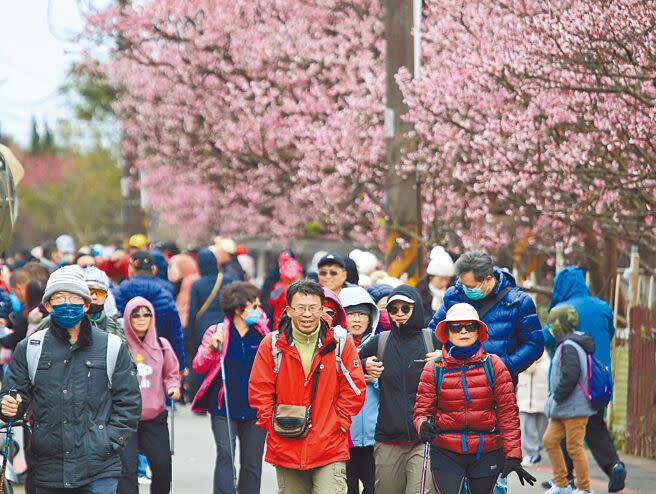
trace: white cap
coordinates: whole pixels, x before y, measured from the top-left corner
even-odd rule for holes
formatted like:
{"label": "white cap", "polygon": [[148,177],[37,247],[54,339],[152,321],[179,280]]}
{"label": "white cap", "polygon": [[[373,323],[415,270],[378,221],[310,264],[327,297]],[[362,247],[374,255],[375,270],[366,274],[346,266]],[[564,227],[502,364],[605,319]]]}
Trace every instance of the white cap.
{"label": "white cap", "polygon": [[429,264],[426,271],[428,275],[435,276],[440,276],[451,277],[455,275],[455,266],[451,257],[442,246],[436,246],[431,251]]}
{"label": "white cap", "polygon": [[386,306],[389,306],[392,302],[397,301],[401,301],[409,303],[414,305],[415,301],[411,298],[401,294],[396,294],[392,296],[387,300]]}

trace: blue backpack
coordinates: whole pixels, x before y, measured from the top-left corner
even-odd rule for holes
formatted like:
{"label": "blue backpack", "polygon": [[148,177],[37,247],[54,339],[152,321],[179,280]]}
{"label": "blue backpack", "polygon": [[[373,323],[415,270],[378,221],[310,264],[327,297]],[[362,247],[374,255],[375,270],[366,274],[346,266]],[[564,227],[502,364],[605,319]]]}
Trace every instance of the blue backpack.
{"label": "blue backpack", "polygon": [[609,368],[596,357],[588,353],[581,347],[577,343],[570,340],[565,340],[563,344],[569,344],[577,349],[581,362],[585,363],[585,358],[581,359],[582,353],[587,357],[588,380],[587,387],[583,386],[579,379],[578,385],[590,403],[593,410],[597,411],[606,407],[609,403],[612,397],[613,387],[612,374]]}

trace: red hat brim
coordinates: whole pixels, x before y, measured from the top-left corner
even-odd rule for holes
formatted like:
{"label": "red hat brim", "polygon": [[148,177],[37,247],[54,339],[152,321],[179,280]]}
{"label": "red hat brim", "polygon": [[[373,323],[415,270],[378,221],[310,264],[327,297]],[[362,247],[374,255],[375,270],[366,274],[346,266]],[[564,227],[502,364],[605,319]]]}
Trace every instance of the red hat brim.
{"label": "red hat brim", "polygon": [[[450,321],[442,320],[437,326],[435,331],[438,341],[445,343],[448,341],[448,337],[446,327],[447,322],[457,322],[455,321]],[[486,324],[482,321],[478,320],[473,320],[479,323],[479,334],[478,341],[483,342],[488,339],[488,328]],[[460,322],[467,322],[465,321],[457,321]]]}

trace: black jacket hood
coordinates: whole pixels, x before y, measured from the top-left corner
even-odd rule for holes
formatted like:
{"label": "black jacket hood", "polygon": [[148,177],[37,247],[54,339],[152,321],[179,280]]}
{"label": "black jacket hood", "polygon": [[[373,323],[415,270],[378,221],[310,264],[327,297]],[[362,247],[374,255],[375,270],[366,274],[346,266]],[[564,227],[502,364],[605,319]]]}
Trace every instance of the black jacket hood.
{"label": "black jacket hood", "polygon": [[575,332],[566,334],[561,341],[569,339],[577,343],[589,354],[593,354],[595,350],[595,346],[594,341],[590,335],[584,333]]}
{"label": "black jacket hood", "polygon": [[400,285],[393,290],[389,297],[391,299],[394,295],[399,294],[414,300],[414,309],[408,321],[399,328],[390,318],[392,328],[396,329],[400,329],[401,333],[405,333],[421,331],[425,327],[424,322],[424,309],[421,297],[418,291],[413,286],[405,285]]}

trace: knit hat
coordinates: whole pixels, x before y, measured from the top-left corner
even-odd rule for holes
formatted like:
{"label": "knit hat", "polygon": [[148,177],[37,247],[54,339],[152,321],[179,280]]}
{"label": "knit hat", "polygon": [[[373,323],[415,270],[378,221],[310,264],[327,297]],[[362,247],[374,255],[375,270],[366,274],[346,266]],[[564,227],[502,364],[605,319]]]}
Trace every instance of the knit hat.
{"label": "knit hat", "polygon": [[85,280],[89,288],[94,288],[102,290],[108,293],[109,289],[109,281],[108,277],[105,272],[94,266],[90,266],[83,269],[84,275]]}
{"label": "knit hat", "polygon": [[578,322],[578,313],[574,307],[566,305],[562,305],[554,308],[549,312],[548,319],[548,323],[555,340],[560,341],[566,334],[571,333],[577,330]]}
{"label": "knit hat", "polygon": [[445,319],[438,323],[435,331],[437,339],[443,343],[447,343],[448,339],[446,326],[448,322],[463,322],[474,321],[478,322],[479,326],[478,341],[483,342],[488,338],[488,329],[486,324],[480,320],[476,309],[471,305],[467,303],[459,303],[453,305],[447,312]]}
{"label": "knit hat", "polygon": [[371,319],[372,307],[369,303],[362,303],[361,304],[357,304],[344,307],[346,314],[356,313],[367,314]]}
{"label": "knit hat", "polygon": [[78,265],[65,266],[54,271],[49,277],[42,300],[44,303],[50,300],[51,296],[58,292],[67,292],[78,295],[84,298],[87,302],[91,303],[92,301],[89,289],[85,280],[83,271]]}
{"label": "knit hat", "polygon": [[428,275],[450,277],[454,276],[455,272],[455,266],[451,257],[442,246],[436,246],[431,251],[429,264],[426,271]]}

